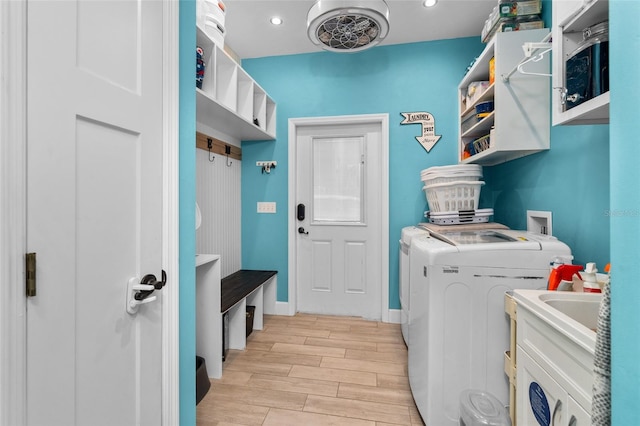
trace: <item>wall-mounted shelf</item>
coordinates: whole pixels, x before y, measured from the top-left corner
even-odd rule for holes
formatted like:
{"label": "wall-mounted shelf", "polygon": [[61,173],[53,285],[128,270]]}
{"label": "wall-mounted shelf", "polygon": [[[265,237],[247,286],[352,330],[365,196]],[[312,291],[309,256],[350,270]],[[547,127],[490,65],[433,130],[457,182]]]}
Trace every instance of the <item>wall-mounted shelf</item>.
{"label": "wall-mounted shelf", "polygon": [[211,40],[201,28],[197,26],[197,45],[202,47],[204,53],[205,71],[201,89],[196,88],[197,110],[197,121],[228,135],[232,136],[244,141],[255,140],[273,140],[276,136],[276,104],[258,84],[225,52]]}
{"label": "wall-mounted shelf", "polygon": [[[462,80],[458,87],[459,107],[459,137],[458,142],[459,162],[464,163],[473,163],[490,166],[549,149],[550,143],[550,119],[549,114],[550,78],[539,76],[545,72],[548,76],[550,57],[546,55],[536,62],[527,63],[527,74],[511,71],[523,61],[523,44],[542,41],[549,32],[546,28],[511,32],[497,33]],[[490,60],[495,57],[495,81],[468,105],[462,102],[466,97],[468,87],[474,82],[490,80]],[[487,101],[493,101],[495,110],[468,129],[461,124],[474,110],[477,105]],[[467,145],[472,143],[490,134],[489,146],[465,158],[464,152]],[[501,76],[511,75],[506,81]]]}

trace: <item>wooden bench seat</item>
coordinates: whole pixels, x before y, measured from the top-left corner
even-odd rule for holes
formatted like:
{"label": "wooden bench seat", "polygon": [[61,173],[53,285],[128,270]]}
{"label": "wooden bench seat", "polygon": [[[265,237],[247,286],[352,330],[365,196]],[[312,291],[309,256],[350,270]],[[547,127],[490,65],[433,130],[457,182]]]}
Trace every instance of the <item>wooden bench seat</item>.
{"label": "wooden bench seat", "polygon": [[221,314],[226,312],[252,292],[266,282],[272,277],[277,274],[277,271],[253,270],[245,270],[243,269],[229,275],[221,280]]}

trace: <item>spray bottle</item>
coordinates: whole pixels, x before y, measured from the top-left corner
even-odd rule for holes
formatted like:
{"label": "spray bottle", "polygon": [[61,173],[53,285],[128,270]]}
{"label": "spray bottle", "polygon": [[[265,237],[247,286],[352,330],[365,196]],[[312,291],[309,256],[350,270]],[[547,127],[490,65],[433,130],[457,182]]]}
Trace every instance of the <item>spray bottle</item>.
{"label": "spray bottle", "polygon": [[596,267],[595,263],[591,262],[586,264],[585,270],[583,274],[583,291],[586,292],[597,293],[601,293],[601,289],[597,281],[597,275],[596,275],[598,271]]}
{"label": "spray bottle", "polygon": [[558,267],[565,264],[571,264],[572,260],[573,260],[573,256],[557,256],[550,262],[550,274],[548,280],[548,289],[551,289],[552,286],[555,291],[561,279],[558,271]]}
{"label": "spray bottle", "polygon": [[581,280],[579,272],[583,270],[583,265],[575,265],[563,264],[558,266],[552,271],[556,272],[551,274],[549,279],[548,290],[573,291],[573,277],[576,273]]}

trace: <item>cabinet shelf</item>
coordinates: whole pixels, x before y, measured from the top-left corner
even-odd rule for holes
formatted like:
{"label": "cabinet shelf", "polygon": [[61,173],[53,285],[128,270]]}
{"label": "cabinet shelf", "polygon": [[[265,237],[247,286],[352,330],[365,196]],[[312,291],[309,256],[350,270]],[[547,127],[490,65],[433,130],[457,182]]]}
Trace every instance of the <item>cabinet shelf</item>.
{"label": "cabinet shelf", "polygon": [[[459,102],[459,132],[458,147],[460,163],[474,163],[489,166],[498,164],[548,149],[550,145],[550,121],[549,110],[550,82],[548,77],[518,73],[514,74],[505,82],[500,76],[507,74],[519,64],[522,58],[522,48],[524,43],[541,41],[549,32],[548,28],[513,32],[499,33],[491,40],[458,86],[458,94],[461,100],[472,82],[489,80],[489,61],[494,58],[494,69],[495,80],[470,106]],[[469,129],[462,131],[462,119],[472,112],[477,104],[492,100],[494,104],[494,111]],[[463,159],[466,144],[490,134],[489,148]],[[528,65],[527,72],[549,73],[550,58],[546,56],[541,60]]]}
{"label": "cabinet shelf", "polygon": [[495,111],[490,113],[490,114],[483,118],[468,130],[461,134],[461,138],[475,138],[483,136],[489,133],[494,124],[495,120]]}
{"label": "cabinet shelf", "polygon": [[461,114],[461,118],[466,116],[468,114],[480,103],[492,100],[494,99],[494,93],[495,83],[487,87],[487,88],[479,97],[475,102],[467,107]]}
{"label": "cabinet shelf", "polygon": [[196,87],[196,118],[198,122],[205,124],[223,133],[237,138],[243,141],[258,140],[273,140],[276,136],[276,104],[258,84],[232,59],[198,26],[197,31],[197,42],[204,52],[205,72],[201,89]]}

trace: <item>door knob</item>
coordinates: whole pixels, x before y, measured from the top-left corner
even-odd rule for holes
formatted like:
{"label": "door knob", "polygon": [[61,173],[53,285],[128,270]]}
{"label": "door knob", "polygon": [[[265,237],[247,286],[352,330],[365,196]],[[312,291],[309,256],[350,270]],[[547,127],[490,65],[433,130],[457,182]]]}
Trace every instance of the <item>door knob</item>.
{"label": "door knob", "polygon": [[126,311],[132,315],[138,312],[139,305],[151,302],[158,298],[150,295],[156,290],[161,290],[166,283],[167,279],[166,272],[162,269],[161,281],[158,281],[154,274],[147,274],[140,280],[136,277],[131,278],[128,282],[126,296]]}
{"label": "door knob", "polygon": [[309,234],[303,227],[299,227],[298,229],[298,233],[300,234],[304,234],[308,235]]}

